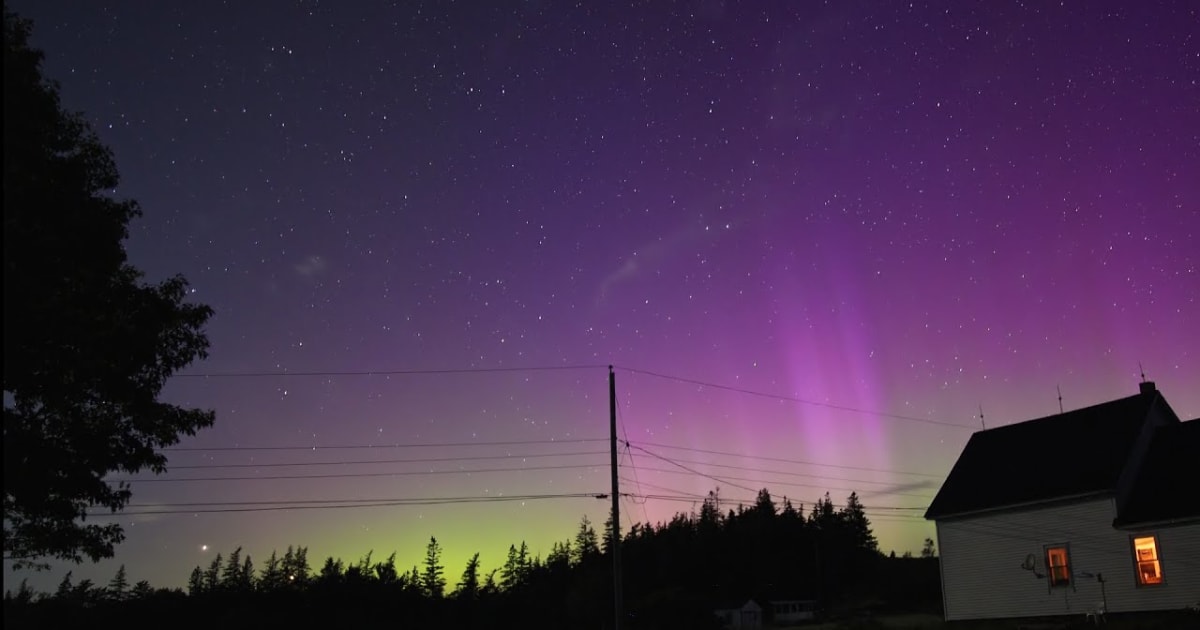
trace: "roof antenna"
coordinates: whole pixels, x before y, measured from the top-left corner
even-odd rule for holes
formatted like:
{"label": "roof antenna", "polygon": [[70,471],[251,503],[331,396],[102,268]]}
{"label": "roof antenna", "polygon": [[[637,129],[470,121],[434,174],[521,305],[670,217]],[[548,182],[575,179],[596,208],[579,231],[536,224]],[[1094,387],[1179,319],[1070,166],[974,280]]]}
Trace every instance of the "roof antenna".
{"label": "roof antenna", "polygon": [[981,428],[986,431],[986,425],[984,419],[984,414],[981,403],[979,409],[979,416],[981,424]]}
{"label": "roof antenna", "polygon": [[1061,390],[1060,386],[1056,385],[1056,389],[1058,393],[1058,401],[1060,409],[1060,414],[1063,413],[1063,405],[1062,400]]}
{"label": "roof antenna", "polygon": [[1141,382],[1144,383],[1146,382],[1146,376],[1144,372],[1144,369],[1140,361],[1138,363],[1139,367],[1139,371],[1141,376]]}

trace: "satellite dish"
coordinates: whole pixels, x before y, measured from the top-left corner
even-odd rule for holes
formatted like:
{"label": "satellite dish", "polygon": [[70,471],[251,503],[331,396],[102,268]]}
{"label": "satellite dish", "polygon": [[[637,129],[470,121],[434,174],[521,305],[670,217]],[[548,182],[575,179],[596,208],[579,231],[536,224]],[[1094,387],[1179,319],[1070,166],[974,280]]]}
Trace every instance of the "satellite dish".
{"label": "satellite dish", "polygon": [[1022,569],[1032,572],[1036,578],[1041,579],[1045,577],[1044,575],[1037,572],[1036,567],[1036,556],[1033,554],[1028,554],[1021,566]]}

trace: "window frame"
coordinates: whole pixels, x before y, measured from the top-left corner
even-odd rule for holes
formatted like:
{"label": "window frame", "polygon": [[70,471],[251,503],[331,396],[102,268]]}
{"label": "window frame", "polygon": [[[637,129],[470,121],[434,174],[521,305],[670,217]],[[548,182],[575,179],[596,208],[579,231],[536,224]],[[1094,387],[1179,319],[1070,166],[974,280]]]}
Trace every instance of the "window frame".
{"label": "window frame", "polygon": [[[1063,542],[1064,543],[1047,544],[1043,546],[1043,557],[1046,567],[1046,577],[1050,588],[1069,588],[1074,586],[1074,579],[1072,569],[1072,562],[1069,543]],[[1055,573],[1056,566],[1051,563],[1051,552],[1061,550],[1061,551],[1066,563],[1060,567],[1066,573],[1060,581],[1057,579]]]}
{"label": "window frame", "polygon": [[[1166,582],[1162,556],[1161,541],[1158,535],[1152,532],[1136,533],[1129,536],[1130,551],[1134,574],[1135,586],[1139,588],[1151,588],[1164,586]],[[1137,540],[1146,538],[1153,540],[1154,557],[1153,561],[1143,561],[1138,558]],[[1144,562],[1153,562],[1156,566],[1158,578],[1158,582],[1143,582],[1141,567]]]}

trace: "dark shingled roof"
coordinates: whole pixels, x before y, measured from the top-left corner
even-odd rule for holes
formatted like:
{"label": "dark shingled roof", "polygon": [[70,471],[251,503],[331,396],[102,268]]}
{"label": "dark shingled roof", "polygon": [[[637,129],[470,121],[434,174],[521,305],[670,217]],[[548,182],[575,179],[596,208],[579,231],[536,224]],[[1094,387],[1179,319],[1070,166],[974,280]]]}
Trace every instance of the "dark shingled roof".
{"label": "dark shingled roof", "polygon": [[1121,509],[1114,525],[1118,526],[1189,519],[1200,519],[1200,491],[1196,486],[1197,472],[1200,468],[1200,419],[1160,427],[1153,437],[1142,466],[1135,478],[1128,503]]}
{"label": "dark shingled roof", "polygon": [[1117,482],[1141,431],[1152,405],[1157,401],[1166,406],[1160,394],[1150,386],[1137,395],[1055,415],[977,432],[970,439],[926,513],[926,518],[933,519],[991,509],[1116,490]]}

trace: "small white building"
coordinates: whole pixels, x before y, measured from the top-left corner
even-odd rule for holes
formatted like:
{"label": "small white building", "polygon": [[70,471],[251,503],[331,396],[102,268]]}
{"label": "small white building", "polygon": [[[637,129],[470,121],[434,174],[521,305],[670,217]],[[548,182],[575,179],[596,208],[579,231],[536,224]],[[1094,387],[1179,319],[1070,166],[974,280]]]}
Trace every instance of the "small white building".
{"label": "small white building", "polygon": [[1052,416],[977,432],[972,436],[925,515],[936,522],[946,620],[1066,615],[1183,609],[1200,603],[1200,420],[1182,423],[1152,383],[1143,383],[1138,395]]}
{"label": "small white building", "polygon": [[734,603],[727,603],[715,609],[714,613],[721,622],[724,628],[735,629],[757,629],[762,628],[763,608],[751,598],[740,604]]}
{"label": "small white building", "polygon": [[772,615],[772,625],[777,626],[788,626],[813,621],[815,617],[816,605],[816,600],[773,600],[769,602]]}

